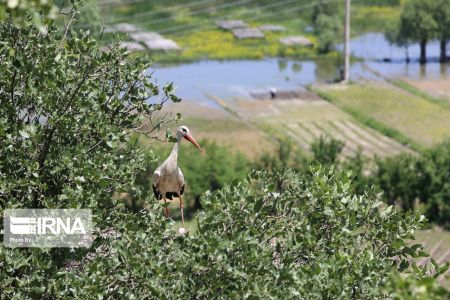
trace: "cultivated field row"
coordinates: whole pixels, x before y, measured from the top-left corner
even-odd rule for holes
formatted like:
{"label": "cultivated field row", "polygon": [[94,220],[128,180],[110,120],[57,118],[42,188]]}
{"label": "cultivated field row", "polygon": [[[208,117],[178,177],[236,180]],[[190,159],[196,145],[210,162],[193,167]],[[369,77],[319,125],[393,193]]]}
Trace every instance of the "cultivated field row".
{"label": "cultivated field row", "polygon": [[369,128],[363,127],[348,119],[339,119],[336,120],[284,122],[283,126],[290,138],[294,140],[305,150],[309,150],[313,141],[322,137],[339,140],[345,143],[343,151],[344,156],[353,156],[357,151],[361,151],[366,156],[371,157],[376,155],[381,157],[395,155],[404,152],[412,152],[407,147]]}
{"label": "cultivated field row", "polygon": [[[430,262],[431,258],[440,264],[443,264],[450,261],[450,234],[448,231],[436,230],[425,230],[417,233],[417,241],[421,243],[430,255],[430,257],[420,258],[417,265],[424,265]],[[449,289],[450,285],[450,268],[447,272],[439,277],[439,282]]]}

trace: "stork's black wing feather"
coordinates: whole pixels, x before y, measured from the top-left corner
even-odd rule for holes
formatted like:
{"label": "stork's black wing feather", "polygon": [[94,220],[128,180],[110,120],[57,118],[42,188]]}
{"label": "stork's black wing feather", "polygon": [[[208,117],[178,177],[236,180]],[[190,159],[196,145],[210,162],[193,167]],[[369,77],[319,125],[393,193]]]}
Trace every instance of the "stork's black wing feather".
{"label": "stork's black wing feather", "polygon": [[[168,200],[173,200],[174,197],[177,198],[181,196],[177,193],[179,192],[166,192],[165,198]],[[162,199],[162,195],[158,189],[157,189],[155,185],[152,185],[155,198],[158,200],[160,200]],[[180,194],[183,195],[185,187],[185,185],[184,185],[181,187]]]}
{"label": "stork's black wing feather", "polygon": [[161,200],[162,198],[162,196],[159,190],[158,191],[155,185],[152,185],[155,198],[158,200]]}
{"label": "stork's black wing feather", "polygon": [[180,194],[183,195],[185,187],[185,185],[184,183],[181,187]]}

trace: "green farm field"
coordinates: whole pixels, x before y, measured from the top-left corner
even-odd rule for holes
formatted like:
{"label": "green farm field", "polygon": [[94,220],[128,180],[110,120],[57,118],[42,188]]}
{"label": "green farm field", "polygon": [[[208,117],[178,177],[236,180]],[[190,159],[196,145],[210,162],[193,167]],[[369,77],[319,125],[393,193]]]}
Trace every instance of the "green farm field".
{"label": "green farm field", "polygon": [[411,93],[385,85],[379,84],[354,84],[347,87],[341,86],[321,86],[314,88],[327,97],[331,101],[345,110],[350,110],[357,114],[374,119],[399,132],[408,138],[421,145],[426,146],[431,146],[441,142],[450,137],[450,109],[444,105],[429,101]]}

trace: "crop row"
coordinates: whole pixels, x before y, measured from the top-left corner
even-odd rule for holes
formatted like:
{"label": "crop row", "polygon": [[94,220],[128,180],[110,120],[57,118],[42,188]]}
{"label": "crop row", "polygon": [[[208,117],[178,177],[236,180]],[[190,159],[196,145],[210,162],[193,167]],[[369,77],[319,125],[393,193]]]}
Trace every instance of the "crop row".
{"label": "crop row", "polygon": [[360,150],[365,156],[386,156],[395,155],[401,152],[411,152],[408,148],[401,144],[369,128],[363,127],[350,120],[342,119],[343,120],[314,121],[292,122],[285,122],[283,125],[286,130],[288,135],[304,149],[309,150],[311,143],[320,137],[331,138],[345,142],[343,152],[345,156],[350,156]]}

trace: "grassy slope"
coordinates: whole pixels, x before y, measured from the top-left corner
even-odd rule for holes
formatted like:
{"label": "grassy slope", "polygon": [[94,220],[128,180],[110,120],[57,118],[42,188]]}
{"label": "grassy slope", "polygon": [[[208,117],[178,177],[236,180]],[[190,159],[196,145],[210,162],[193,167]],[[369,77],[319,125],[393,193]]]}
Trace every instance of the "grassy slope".
{"label": "grassy slope", "polygon": [[382,86],[374,85],[352,85],[346,88],[323,88],[318,90],[323,94],[334,101],[342,107],[351,109],[355,112],[367,117],[372,118],[390,127],[416,142],[425,146],[429,146],[442,141],[450,136],[450,110],[444,108],[440,105],[423,99],[415,95],[398,90]]}

